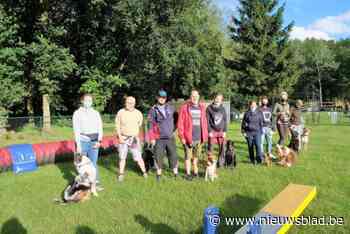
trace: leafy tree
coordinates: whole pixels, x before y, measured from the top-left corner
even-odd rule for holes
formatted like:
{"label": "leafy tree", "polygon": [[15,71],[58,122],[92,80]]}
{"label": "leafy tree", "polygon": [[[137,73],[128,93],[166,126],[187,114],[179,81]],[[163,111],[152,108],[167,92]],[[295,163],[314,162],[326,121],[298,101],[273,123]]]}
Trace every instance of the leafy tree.
{"label": "leafy tree", "polygon": [[230,26],[231,37],[234,42],[238,43],[237,51],[238,55],[237,59],[228,64],[229,67],[238,73],[238,92],[245,96],[275,95],[282,90],[290,90],[297,80],[300,74],[295,58],[294,54],[290,47],[289,38],[289,34],[293,26],[293,22],[283,28],[283,21],[284,5],[278,7],[278,0],[240,0],[239,15],[233,18],[233,22]]}
{"label": "leafy tree", "polygon": [[31,76],[33,79],[33,88],[32,93],[37,92],[41,95],[49,94],[50,100],[55,100],[57,92],[59,89],[59,83],[68,77],[68,75],[72,74],[76,66],[73,56],[69,53],[68,49],[61,47],[50,41],[46,38],[44,36],[40,35],[37,42],[31,43],[28,47],[28,53],[32,58],[32,65]]}
{"label": "leafy tree", "polygon": [[22,64],[24,59],[25,51],[22,47],[22,44],[18,36],[18,25],[15,17],[7,15],[2,6],[0,4],[0,85],[1,89],[0,96],[0,118],[6,116],[9,112],[11,107],[21,102],[26,94],[25,87],[22,80],[23,72]]}
{"label": "leafy tree", "polygon": [[318,87],[318,95],[321,107],[323,103],[324,89],[323,84],[326,80],[330,84],[334,83],[334,74],[337,69],[339,65],[336,61],[334,52],[328,46],[327,42],[320,40],[313,39],[309,39],[302,42],[299,46],[299,52],[301,57],[303,72],[302,78],[303,82],[303,86],[307,84],[313,87]]}

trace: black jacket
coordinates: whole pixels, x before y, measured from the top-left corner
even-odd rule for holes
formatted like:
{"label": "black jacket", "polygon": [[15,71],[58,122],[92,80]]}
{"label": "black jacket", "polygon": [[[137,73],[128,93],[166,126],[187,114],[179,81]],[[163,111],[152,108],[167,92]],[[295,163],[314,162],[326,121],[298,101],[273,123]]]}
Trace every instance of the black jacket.
{"label": "black jacket", "polygon": [[249,136],[253,136],[257,135],[262,134],[263,120],[263,116],[261,111],[257,108],[253,113],[250,109],[244,115],[242,122],[241,129],[242,133],[246,133]]}
{"label": "black jacket", "polygon": [[210,104],[207,108],[208,131],[208,132],[217,131],[226,132],[227,130],[227,116],[226,111],[223,105],[221,105],[218,107],[217,108],[214,104]]}

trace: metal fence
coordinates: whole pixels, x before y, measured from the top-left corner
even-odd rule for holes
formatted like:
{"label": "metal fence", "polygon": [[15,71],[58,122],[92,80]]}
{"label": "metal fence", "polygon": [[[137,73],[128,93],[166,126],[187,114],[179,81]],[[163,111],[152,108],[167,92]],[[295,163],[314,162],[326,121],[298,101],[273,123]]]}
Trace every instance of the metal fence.
{"label": "metal fence", "polygon": [[[350,125],[350,112],[324,111],[309,111],[305,110],[302,114],[305,124],[320,125]],[[28,129],[34,129],[41,130],[43,127],[43,117],[34,116],[36,117],[20,117],[0,118],[0,127],[9,131],[19,132]],[[51,116],[51,128],[72,128],[72,116]],[[104,128],[108,130],[114,129],[115,115],[110,114],[106,114],[101,116],[103,120]],[[233,108],[230,116],[231,122],[240,122],[243,114]],[[146,114],[145,116],[145,121],[146,121]]]}

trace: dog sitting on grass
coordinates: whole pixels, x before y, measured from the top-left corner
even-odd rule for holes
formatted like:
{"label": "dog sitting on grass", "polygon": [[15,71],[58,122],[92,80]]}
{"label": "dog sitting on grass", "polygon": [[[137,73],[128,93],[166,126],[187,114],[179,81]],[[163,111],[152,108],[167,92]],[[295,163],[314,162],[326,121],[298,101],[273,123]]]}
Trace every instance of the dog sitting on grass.
{"label": "dog sitting on grass", "polygon": [[217,162],[211,154],[209,154],[207,160],[203,163],[205,163],[205,181],[214,181],[217,177],[216,170],[216,166]]}
{"label": "dog sitting on grass", "polygon": [[234,143],[232,140],[228,140],[226,144],[225,161],[225,167],[229,167],[233,168],[236,167],[237,164],[236,159],[236,155]]}
{"label": "dog sitting on grass", "polygon": [[277,145],[277,152],[279,159],[279,160],[278,164],[285,167],[289,167],[293,166],[296,162],[297,158],[297,153],[293,150],[285,146],[283,146]]}
{"label": "dog sitting on grass", "polygon": [[98,196],[96,189],[96,169],[93,164],[91,160],[85,155],[78,154],[74,156],[74,164],[78,173],[78,174],[74,179],[65,189],[63,193],[63,197],[62,201],[55,199],[56,202],[64,203],[81,202],[86,201],[90,199],[91,195]]}
{"label": "dog sitting on grass", "polygon": [[311,132],[311,129],[307,128],[305,128],[304,127],[303,132],[301,136],[301,141],[302,147],[306,150],[307,150],[309,141],[309,137]]}

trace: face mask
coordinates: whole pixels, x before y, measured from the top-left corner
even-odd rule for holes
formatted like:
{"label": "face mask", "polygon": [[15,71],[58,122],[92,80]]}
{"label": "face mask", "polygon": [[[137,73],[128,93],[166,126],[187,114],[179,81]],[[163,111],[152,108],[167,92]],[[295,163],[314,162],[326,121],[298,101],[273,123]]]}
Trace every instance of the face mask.
{"label": "face mask", "polygon": [[83,106],[86,108],[91,108],[92,104],[92,100],[86,99],[83,101]]}

